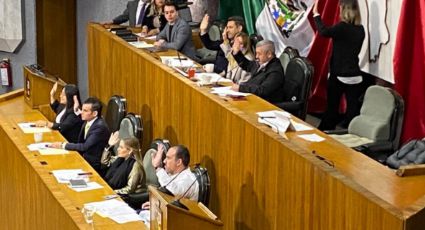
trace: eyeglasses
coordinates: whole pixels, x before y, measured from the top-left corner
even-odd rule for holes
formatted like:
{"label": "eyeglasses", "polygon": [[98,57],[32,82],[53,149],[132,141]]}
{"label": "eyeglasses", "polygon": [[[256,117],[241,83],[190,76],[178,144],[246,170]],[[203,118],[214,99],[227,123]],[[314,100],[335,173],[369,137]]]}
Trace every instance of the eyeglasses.
{"label": "eyeglasses", "polygon": [[316,158],[322,161],[331,167],[334,168],[335,166],[334,162],[325,158],[326,157],[323,157],[317,154],[315,150],[313,150],[312,153]]}

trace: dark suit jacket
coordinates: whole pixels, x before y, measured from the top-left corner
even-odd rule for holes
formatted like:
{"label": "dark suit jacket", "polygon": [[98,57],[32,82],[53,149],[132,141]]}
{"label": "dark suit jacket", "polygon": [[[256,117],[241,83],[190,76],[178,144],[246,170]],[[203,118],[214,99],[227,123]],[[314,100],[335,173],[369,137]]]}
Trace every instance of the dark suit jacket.
{"label": "dark suit jacket", "polygon": [[[137,8],[138,6],[139,0],[132,0],[134,1],[129,1],[126,8],[122,14],[113,19],[113,23],[116,24],[120,24],[124,23],[128,21],[130,27],[135,27],[136,23]],[[143,25],[144,23],[145,19],[146,21],[147,14],[146,12],[142,23]],[[148,13],[147,9],[144,10]],[[148,7],[150,6],[146,7],[146,8],[150,8]]]}
{"label": "dark suit jacket", "polygon": [[247,82],[243,83],[239,86],[239,92],[252,93],[272,103],[277,102],[282,102],[283,100],[284,72],[280,60],[275,57],[269,61],[269,63],[262,69],[258,72],[259,66],[256,61],[250,61],[244,57],[244,55],[240,52],[236,55],[234,55],[235,60],[239,63],[241,63],[240,67],[245,70],[251,72],[252,77]]}
{"label": "dark suit jacket", "polygon": [[220,46],[223,42],[220,40],[216,41],[212,41],[210,38],[208,33],[199,36],[203,44],[207,49],[217,51],[217,54],[216,59],[214,65],[214,72],[216,73],[220,73],[224,71],[227,67],[228,65],[228,61],[225,55]]}
{"label": "dark suit jacket", "polygon": [[108,142],[109,136],[110,136],[110,132],[107,125],[104,120],[99,116],[94,122],[89,129],[87,133],[86,138],[84,138],[84,132],[86,121],[82,126],[81,130],[79,134],[79,138],[78,143],[68,143],[64,146],[66,150],[78,151],[86,160],[92,167],[102,175],[101,170],[101,157],[104,149]]}
{"label": "dark suit jacket", "polygon": [[[56,121],[53,121],[53,124],[52,129],[54,130],[58,130],[65,138],[68,142],[77,142],[78,140],[79,133],[81,129],[81,124],[82,126],[83,122],[81,119],[81,116],[77,116],[74,112],[72,108],[67,110],[66,110],[59,123],[56,123]],[[61,104],[56,100],[55,99],[54,103],[50,104],[51,107],[54,112],[58,115],[65,107],[65,105]]]}
{"label": "dark suit jacket", "polygon": [[195,52],[195,48],[192,39],[192,32],[190,27],[187,22],[180,18],[178,18],[174,24],[171,33],[171,37],[169,36],[170,26],[168,22],[165,28],[157,35],[157,40],[164,39],[166,42],[161,46],[165,48],[177,50],[190,58],[196,60]]}

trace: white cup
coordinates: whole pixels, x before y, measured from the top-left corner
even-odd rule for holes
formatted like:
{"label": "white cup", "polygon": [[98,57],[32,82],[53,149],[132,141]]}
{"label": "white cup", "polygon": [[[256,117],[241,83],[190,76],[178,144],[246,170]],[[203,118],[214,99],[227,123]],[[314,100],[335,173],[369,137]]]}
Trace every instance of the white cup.
{"label": "white cup", "polygon": [[205,64],[203,67],[204,70],[208,73],[212,73],[214,70],[214,64]]}
{"label": "white cup", "polygon": [[38,132],[34,133],[34,141],[37,143],[42,142],[43,138],[43,133],[41,132]]}
{"label": "white cup", "polygon": [[88,224],[92,224],[93,222],[93,218],[94,214],[96,211],[96,210],[95,206],[91,205],[84,205],[83,209],[82,210],[83,215],[85,219]]}

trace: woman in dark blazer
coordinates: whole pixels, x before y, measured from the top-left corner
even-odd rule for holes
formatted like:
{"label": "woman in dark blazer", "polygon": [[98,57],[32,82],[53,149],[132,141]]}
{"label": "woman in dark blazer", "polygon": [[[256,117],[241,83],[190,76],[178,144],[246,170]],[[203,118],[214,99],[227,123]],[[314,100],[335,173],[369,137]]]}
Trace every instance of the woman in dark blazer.
{"label": "woman in dark blazer", "polygon": [[59,101],[54,98],[57,90],[57,83],[55,83],[52,88],[50,92],[50,105],[52,109],[56,114],[55,120],[51,122],[49,121],[37,121],[35,126],[42,127],[46,126],[54,130],[58,130],[65,138],[69,142],[74,143],[78,141],[78,136],[82,126],[83,122],[80,115],[76,115],[74,111],[74,100],[78,100],[78,105],[81,104],[79,91],[76,85],[71,84],[65,85],[60,95]]}
{"label": "woman in dark blazer", "polygon": [[318,12],[318,0],[317,0],[313,9],[315,24],[320,35],[331,38],[333,47],[330,63],[330,75],[328,80],[327,95],[327,108],[325,113],[319,126],[319,130],[332,130],[336,127],[339,115],[338,113],[340,100],[344,93],[347,101],[347,108],[344,121],[341,126],[347,126],[352,119],[359,114],[361,103],[360,105],[359,98],[364,92],[362,73],[359,66],[359,60],[358,56],[362,47],[363,42],[365,38],[365,32],[361,22],[360,10],[357,0],[340,0],[340,15],[341,21],[330,27],[324,25]]}

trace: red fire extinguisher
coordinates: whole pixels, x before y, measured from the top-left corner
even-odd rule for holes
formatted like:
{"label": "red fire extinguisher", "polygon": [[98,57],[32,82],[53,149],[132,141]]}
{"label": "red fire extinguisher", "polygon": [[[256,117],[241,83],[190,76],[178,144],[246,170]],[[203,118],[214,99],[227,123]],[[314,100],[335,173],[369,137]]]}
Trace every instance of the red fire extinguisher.
{"label": "red fire extinguisher", "polygon": [[2,86],[12,86],[12,73],[11,69],[10,60],[8,59],[3,59],[0,63],[0,70],[1,80]]}

